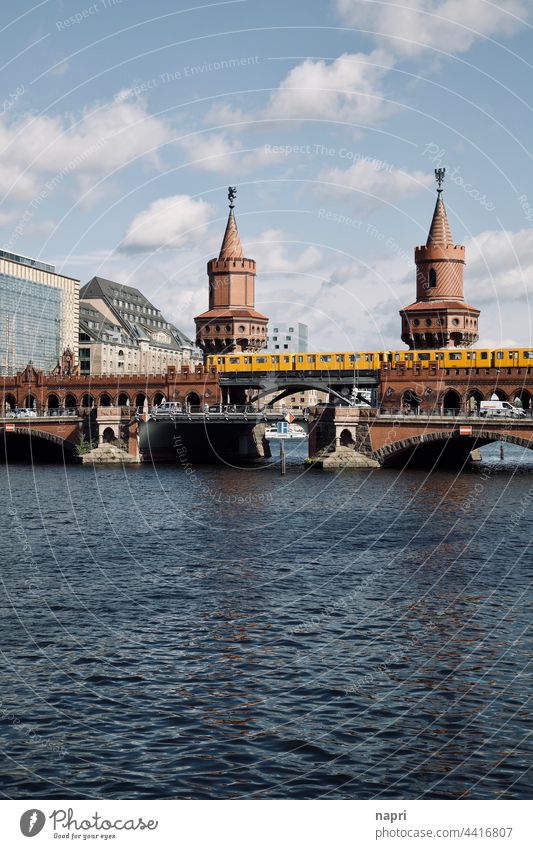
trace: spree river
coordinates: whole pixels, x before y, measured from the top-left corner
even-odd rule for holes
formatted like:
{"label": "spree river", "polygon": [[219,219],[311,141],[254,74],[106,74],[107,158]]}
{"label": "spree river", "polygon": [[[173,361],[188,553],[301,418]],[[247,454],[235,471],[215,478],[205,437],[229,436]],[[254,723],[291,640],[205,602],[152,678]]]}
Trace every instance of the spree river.
{"label": "spree river", "polygon": [[522,798],[530,796],[529,697],[533,509],[533,464],[519,449],[483,449],[484,461],[465,473],[388,470],[315,471],[303,469],[304,445],[290,442],[286,477],[280,477],[278,465],[246,468],[198,467],[191,478],[180,466],[112,468],[12,465],[2,468],[1,546],[3,551],[0,644],[3,665],[0,717],[2,756],[0,789],[4,798]]}

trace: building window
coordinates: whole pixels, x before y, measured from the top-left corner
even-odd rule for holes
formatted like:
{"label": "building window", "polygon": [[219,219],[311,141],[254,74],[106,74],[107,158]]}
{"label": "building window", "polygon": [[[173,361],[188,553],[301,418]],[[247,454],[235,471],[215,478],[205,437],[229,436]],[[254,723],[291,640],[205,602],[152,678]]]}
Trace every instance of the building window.
{"label": "building window", "polygon": [[294,328],[292,327],[290,327],[288,328],[289,332],[290,333],[294,332]]}
{"label": "building window", "polygon": [[431,268],[429,272],[429,288],[435,288],[437,284],[437,276],[435,268]]}

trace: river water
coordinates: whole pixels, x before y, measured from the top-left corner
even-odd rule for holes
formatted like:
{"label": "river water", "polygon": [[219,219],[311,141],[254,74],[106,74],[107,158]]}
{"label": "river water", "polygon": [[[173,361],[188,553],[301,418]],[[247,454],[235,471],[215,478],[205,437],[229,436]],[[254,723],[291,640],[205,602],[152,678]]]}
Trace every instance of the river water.
{"label": "river water", "polygon": [[3,751],[0,788],[4,798],[521,798],[530,796],[530,697],[531,617],[533,465],[518,449],[509,449],[501,462],[497,448],[484,449],[484,462],[464,474],[394,470],[323,472],[302,469],[303,445],[290,442],[286,477],[280,477],[278,465],[243,469],[198,467],[190,477],[178,466],[103,468],[10,465],[2,468],[1,542],[3,553],[0,640],[3,662],[0,720]]}

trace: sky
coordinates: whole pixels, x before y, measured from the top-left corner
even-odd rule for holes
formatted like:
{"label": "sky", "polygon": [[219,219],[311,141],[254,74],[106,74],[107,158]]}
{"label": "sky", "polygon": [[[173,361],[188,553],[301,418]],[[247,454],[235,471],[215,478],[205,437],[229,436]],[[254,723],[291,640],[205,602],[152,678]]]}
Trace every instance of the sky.
{"label": "sky", "polygon": [[218,254],[227,216],[227,186],[237,185],[236,216],[246,256],[257,260],[256,307],[275,321],[308,323],[310,348],[320,350],[401,348],[399,309],[415,300],[414,246],[425,243],[435,201],[434,168],[446,167],[444,197],[455,242],[466,245],[465,300],[481,309],[480,346],[532,345],[533,247],[532,89],[533,3],[525,0],[323,0],[231,0],[209,3],[186,0],[43,0],[37,3],[18,0],[6,7],[0,27],[4,101],[0,105],[0,242],[4,249],[54,263],[58,271],[86,282],[95,274],[141,289],[183,332],[194,335],[193,317],[207,308],[206,261]]}

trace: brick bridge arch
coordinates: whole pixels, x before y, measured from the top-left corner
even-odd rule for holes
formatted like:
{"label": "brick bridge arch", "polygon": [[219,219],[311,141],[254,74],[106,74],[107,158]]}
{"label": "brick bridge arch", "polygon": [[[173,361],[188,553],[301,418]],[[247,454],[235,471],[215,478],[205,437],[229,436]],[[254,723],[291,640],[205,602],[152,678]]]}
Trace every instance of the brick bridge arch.
{"label": "brick bridge arch", "polygon": [[4,446],[8,444],[9,439],[11,435],[22,436],[26,436],[31,440],[36,439],[46,441],[52,443],[60,448],[70,456],[74,455],[76,445],[71,439],[62,437],[55,433],[30,427],[8,425],[0,426],[0,440]]}
{"label": "brick bridge arch", "polygon": [[466,457],[475,448],[479,448],[491,443],[502,441],[528,449],[533,451],[533,437],[531,440],[503,430],[480,430],[467,437],[458,435],[457,432],[448,430],[418,434],[388,444],[372,452],[371,456],[382,464],[386,463],[406,453],[412,452],[421,446],[433,446],[437,448],[439,444],[457,449],[457,453]]}

